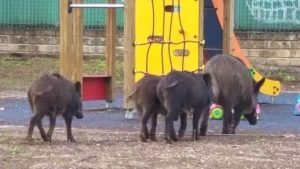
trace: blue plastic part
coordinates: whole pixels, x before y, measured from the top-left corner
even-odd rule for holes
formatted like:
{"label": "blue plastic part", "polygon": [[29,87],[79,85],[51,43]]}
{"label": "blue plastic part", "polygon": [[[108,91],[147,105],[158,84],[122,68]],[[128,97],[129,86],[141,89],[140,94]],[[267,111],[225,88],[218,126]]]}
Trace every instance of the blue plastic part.
{"label": "blue plastic part", "polygon": [[299,93],[296,100],[296,104],[295,105],[293,114],[296,116],[300,116],[300,93]]}
{"label": "blue plastic part", "polygon": [[[222,38],[223,40],[223,31],[219,22],[216,12],[217,9],[214,8],[211,0],[206,0],[205,2],[204,21],[204,34],[205,42],[204,51],[209,59],[210,58],[217,54],[221,54],[222,53],[223,43]],[[211,50],[214,49],[216,50]]]}

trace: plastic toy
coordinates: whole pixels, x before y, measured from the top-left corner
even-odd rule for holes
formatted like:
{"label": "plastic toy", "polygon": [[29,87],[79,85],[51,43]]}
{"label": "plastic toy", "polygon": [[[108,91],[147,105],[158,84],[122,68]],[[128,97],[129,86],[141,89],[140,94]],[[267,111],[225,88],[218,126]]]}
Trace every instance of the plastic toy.
{"label": "plastic toy", "polygon": [[[224,113],[222,106],[219,105],[215,103],[213,103],[210,108],[210,112],[209,110],[210,115],[210,119],[219,120],[223,118],[223,111]],[[258,105],[257,103],[256,108],[257,119],[261,118],[260,117],[259,115],[261,114],[261,109],[259,103]],[[298,114],[296,115],[300,115],[300,96],[299,94],[298,100],[298,104],[295,106],[299,106],[297,108]],[[244,120],[245,119],[244,115],[242,115],[241,118],[241,120]]]}
{"label": "plastic toy", "polygon": [[222,106],[221,106],[217,104],[213,103],[210,108],[210,119],[214,119],[217,120],[222,119],[223,115],[223,110]]}
{"label": "plastic toy", "polygon": [[295,105],[293,114],[296,116],[300,116],[300,92],[297,97],[296,104]]}

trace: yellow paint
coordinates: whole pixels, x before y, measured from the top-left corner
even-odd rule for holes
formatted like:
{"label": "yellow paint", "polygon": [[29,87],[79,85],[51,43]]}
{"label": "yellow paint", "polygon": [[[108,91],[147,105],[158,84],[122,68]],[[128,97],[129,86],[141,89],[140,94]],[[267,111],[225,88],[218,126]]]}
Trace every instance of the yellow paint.
{"label": "yellow paint", "polygon": [[[260,92],[267,95],[274,96],[278,96],[280,93],[281,87],[281,83],[278,81],[273,80],[266,78],[264,83],[260,89]],[[261,80],[263,77],[259,72],[252,68],[251,67],[250,71],[254,80],[257,82]]]}
{"label": "yellow paint", "polygon": [[[147,59],[146,58],[149,45],[137,45],[143,43],[147,43],[148,37],[152,35],[152,5],[151,0],[136,0],[136,10],[135,17],[136,21],[135,50],[135,71],[137,72],[141,71],[146,72]],[[185,35],[186,40],[191,41],[199,41],[199,1],[191,0],[180,0],[181,4],[179,6],[178,0],[174,0],[174,5],[180,8],[180,16]],[[153,43],[150,48],[148,58],[148,73],[159,75],[167,74],[171,69],[169,58],[169,53],[168,44]],[[168,42],[169,40],[171,12],[165,12],[165,27],[163,32],[163,18],[164,6],[162,0],[153,0],[154,4],[154,16],[155,20],[154,25],[154,36],[163,36],[164,33],[163,41]],[[192,71],[199,68],[199,43],[193,43],[187,42],[185,49],[189,50],[189,56],[186,56],[184,60],[184,70]],[[184,41],[179,21],[179,12],[173,12],[173,18],[171,32],[171,41],[175,43]],[[170,44],[170,53],[173,69],[182,70],[182,56],[174,56],[174,49],[183,49],[183,43],[179,44]],[[136,82],[144,75],[138,72],[135,77]],[[172,5],[172,0],[166,0],[164,5]],[[162,62],[164,65],[164,72],[162,69]]]}

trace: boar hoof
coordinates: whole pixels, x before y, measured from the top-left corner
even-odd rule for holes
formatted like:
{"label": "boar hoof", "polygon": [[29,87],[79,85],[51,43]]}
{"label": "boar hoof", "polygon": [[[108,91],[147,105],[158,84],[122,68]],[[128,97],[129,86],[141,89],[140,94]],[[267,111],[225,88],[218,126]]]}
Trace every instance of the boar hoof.
{"label": "boar hoof", "polygon": [[31,138],[27,138],[29,137],[26,138],[29,144],[32,144],[33,143],[33,139]]}
{"label": "boar hoof", "polygon": [[140,135],[140,139],[142,142],[146,142],[148,140],[142,135]]}
{"label": "boar hoof", "polygon": [[200,133],[200,136],[206,136],[206,132],[204,131],[200,131],[199,135]]}
{"label": "boar hoof", "polygon": [[43,141],[53,142],[51,141],[53,140],[49,137],[48,136],[46,140]]}
{"label": "boar hoof", "polygon": [[172,144],[172,140],[170,138],[166,138],[166,143],[168,144]]}
{"label": "boar hoof", "polygon": [[235,134],[235,129],[231,128],[230,127],[228,135],[229,134]]}
{"label": "boar hoof", "polygon": [[46,142],[51,142],[51,138],[44,136],[46,137],[42,137],[43,141]]}
{"label": "boar hoof", "polygon": [[185,135],[186,134],[182,131],[179,131],[178,136],[179,139],[182,139]]}
{"label": "boar hoof", "polygon": [[73,138],[75,137],[71,137],[67,139],[67,141],[74,142],[75,142],[77,141]]}
{"label": "boar hoof", "polygon": [[155,135],[150,134],[152,135],[150,135],[150,140],[155,141],[156,141],[156,139]]}
{"label": "boar hoof", "polygon": [[194,141],[196,140],[200,140],[199,139],[198,131],[197,130],[193,130],[193,132],[192,136]]}
{"label": "boar hoof", "polygon": [[223,129],[222,132],[222,134],[230,134],[228,129]]}
{"label": "boar hoof", "polygon": [[52,141],[52,137],[48,135],[47,134],[46,140],[43,141],[53,142]]}
{"label": "boar hoof", "polygon": [[178,140],[178,138],[174,137],[170,138],[175,142],[179,141]]}

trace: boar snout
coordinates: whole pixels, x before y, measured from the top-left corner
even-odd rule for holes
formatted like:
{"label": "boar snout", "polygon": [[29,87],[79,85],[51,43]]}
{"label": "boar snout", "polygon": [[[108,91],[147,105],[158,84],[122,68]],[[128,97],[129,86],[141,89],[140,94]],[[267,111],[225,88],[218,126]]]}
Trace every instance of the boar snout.
{"label": "boar snout", "polygon": [[78,101],[77,105],[78,103],[78,105],[75,115],[76,118],[78,119],[82,119],[83,117],[82,104],[81,100],[79,101]]}
{"label": "boar snout", "polygon": [[252,113],[254,114],[244,114],[244,116],[248,121],[250,125],[256,125],[257,123],[257,117],[256,113]]}
{"label": "boar snout", "polygon": [[79,112],[75,114],[75,117],[78,119],[82,119],[83,117],[83,113],[81,112]]}

